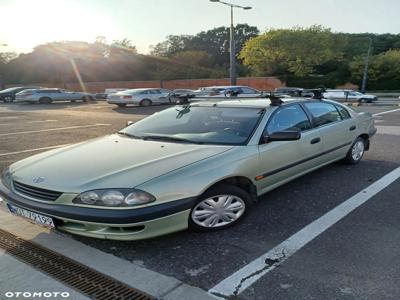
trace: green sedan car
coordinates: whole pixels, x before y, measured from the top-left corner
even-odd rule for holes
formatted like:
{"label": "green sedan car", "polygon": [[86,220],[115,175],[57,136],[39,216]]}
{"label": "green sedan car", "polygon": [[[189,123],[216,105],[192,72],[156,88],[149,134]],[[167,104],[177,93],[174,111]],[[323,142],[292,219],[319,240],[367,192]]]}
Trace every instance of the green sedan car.
{"label": "green sedan car", "polygon": [[245,217],[259,196],[302,175],[328,164],[341,160],[356,165],[362,158],[365,150],[369,149],[370,139],[375,133],[374,120],[370,114],[358,113],[347,107],[333,101],[288,98],[284,99],[265,99],[194,103],[190,105],[172,107],[128,126],[117,133],[78,144],[46,152],[17,162],[3,171],[0,187],[0,196],[10,212],[58,230],[88,237],[121,240],[134,240],[154,237],[190,228],[199,231],[222,229],[233,225]]}

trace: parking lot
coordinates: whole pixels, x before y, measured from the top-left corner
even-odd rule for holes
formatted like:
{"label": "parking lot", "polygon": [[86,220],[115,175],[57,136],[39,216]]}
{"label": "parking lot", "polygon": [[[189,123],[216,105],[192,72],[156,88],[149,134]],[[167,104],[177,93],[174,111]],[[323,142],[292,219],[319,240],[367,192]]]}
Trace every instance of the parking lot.
{"label": "parking lot", "polygon": [[[119,242],[78,237],[74,239],[145,268],[176,278],[185,283],[206,290],[220,291],[216,287],[222,280],[231,278],[236,272],[298,232],[306,226],[332,210],[398,167],[400,163],[400,108],[381,105],[377,106],[360,106],[355,109],[375,114],[377,131],[370,148],[359,165],[352,166],[336,163],[311,173],[285,185],[263,196],[245,220],[236,226],[226,230],[206,233],[181,232],[149,240],[126,242]],[[256,282],[236,295],[237,299],[400,299],[400,288],[398,284],[400,277],[400,224],[399,220],[400,202],[400,180],[396,179],[376,195],[372,195],[366,202],[330,226],[272,270],[261,277]],[[112,133],[125,126],[127,121],[137,121],[168,106],[118,108],[101,101],[94,103],[57,103],[45,105],[30,105],[0,104],[0,169],[28,156],[64,145],[75,143]],[[240,273],[244,282],[257,274]],[[241,289],[237,286],[233,286],[232,291]]]}

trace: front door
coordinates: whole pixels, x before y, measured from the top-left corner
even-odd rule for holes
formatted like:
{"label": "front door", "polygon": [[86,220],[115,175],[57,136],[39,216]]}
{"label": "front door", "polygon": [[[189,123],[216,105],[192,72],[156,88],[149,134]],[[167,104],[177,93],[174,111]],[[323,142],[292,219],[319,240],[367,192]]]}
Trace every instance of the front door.
{"label": "front door", "polygon": [[320,134],[311,128],[311,122],[304,110],[299,104],[280,107],[270,118],[264,131],[264,135],[269,135],[276,132],[289,131],[297,130],[301,132],[301,139],[293,141],[275,141],[263,143],[259,145],[259,174],[256,178],[257,184],[261,192],[264,193],[280,184],[288,181],[295,177],[300,175],[308,170],[321,164],[321,159],[317,155],[323,151]]}

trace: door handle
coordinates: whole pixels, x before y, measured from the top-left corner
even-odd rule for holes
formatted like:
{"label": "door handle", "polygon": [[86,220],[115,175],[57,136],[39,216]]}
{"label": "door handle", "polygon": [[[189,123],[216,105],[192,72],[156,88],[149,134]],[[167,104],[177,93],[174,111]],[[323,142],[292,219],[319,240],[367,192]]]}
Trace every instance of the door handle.
{"label": "door handle", "polygon": [[354,125],[350,127],[349,130],[352,131],[356,129],[356,126]]}
{"label": "door handle", "polygon": [[320,138],[318,137],[319,138],[315,138],[310,141],[311,144],[315,144],[320,142]]}

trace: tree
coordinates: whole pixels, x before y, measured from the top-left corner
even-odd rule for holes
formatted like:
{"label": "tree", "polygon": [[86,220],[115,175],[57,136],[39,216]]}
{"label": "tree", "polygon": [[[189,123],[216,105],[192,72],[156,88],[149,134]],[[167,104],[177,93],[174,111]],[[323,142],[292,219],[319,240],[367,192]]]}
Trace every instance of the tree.
{"label": "tree", "polygon": [[151,55],[155,56],[166,57],[170,57],[180,52],[187,50],[194,50],[189,48],[189,43],[193,37],[194,36],[186,35],[169,35],[165,41],[159,43],[154,46],[151,46]]}
{"label": "tree", "polygon": [[308,28],[297,27],[292,29],[272,29],[257,37],[251,39],[247,41],[239,56],[245,65],[250,67],[255,74],[260,75],[268,75],[293,74],[297,76],[306,76],[311,74],[315,71],[317,67],[334,60],[341,60],[343,56],[338,39],[332,34],[330,30],[319,26],[312,26]]}
{"label": "tree", "polygon": [[[370,60],[368,72],[368,87],[371,89],[400,89],[400,50],[395,50],[388,50],[388,51],[371,57]],[[365,57],[359,56],[354,59],[350,64],[350,69],[352,76],[352,81],[359,84],[362,80],[365,62]]]}
{"label": "tree", "polygon": [[187,50],[189,51],[185,51],[179,52],[173,56],[172,55],[172,60],[178,62],[188,65],[194,66],[205,67],[212,67],[213,65],[213,60],[212,56],[205,51],[191,50]]}
{"label": "tree", "polygon": [[[229,49],[230,29],[224,26],[201,32],[193,36],[189,35],[171,35],[166,38],[168,39],[152,47],[151,54],[156,56],[171,57],[180,52],[189,51],[204,51],[211,55],[215,65],[223,66],[229,63]],[[257,27],[246,24],[237,24],[234,29],[236,53],[239,53],[246,41],[258,35],[259,31]]]}

